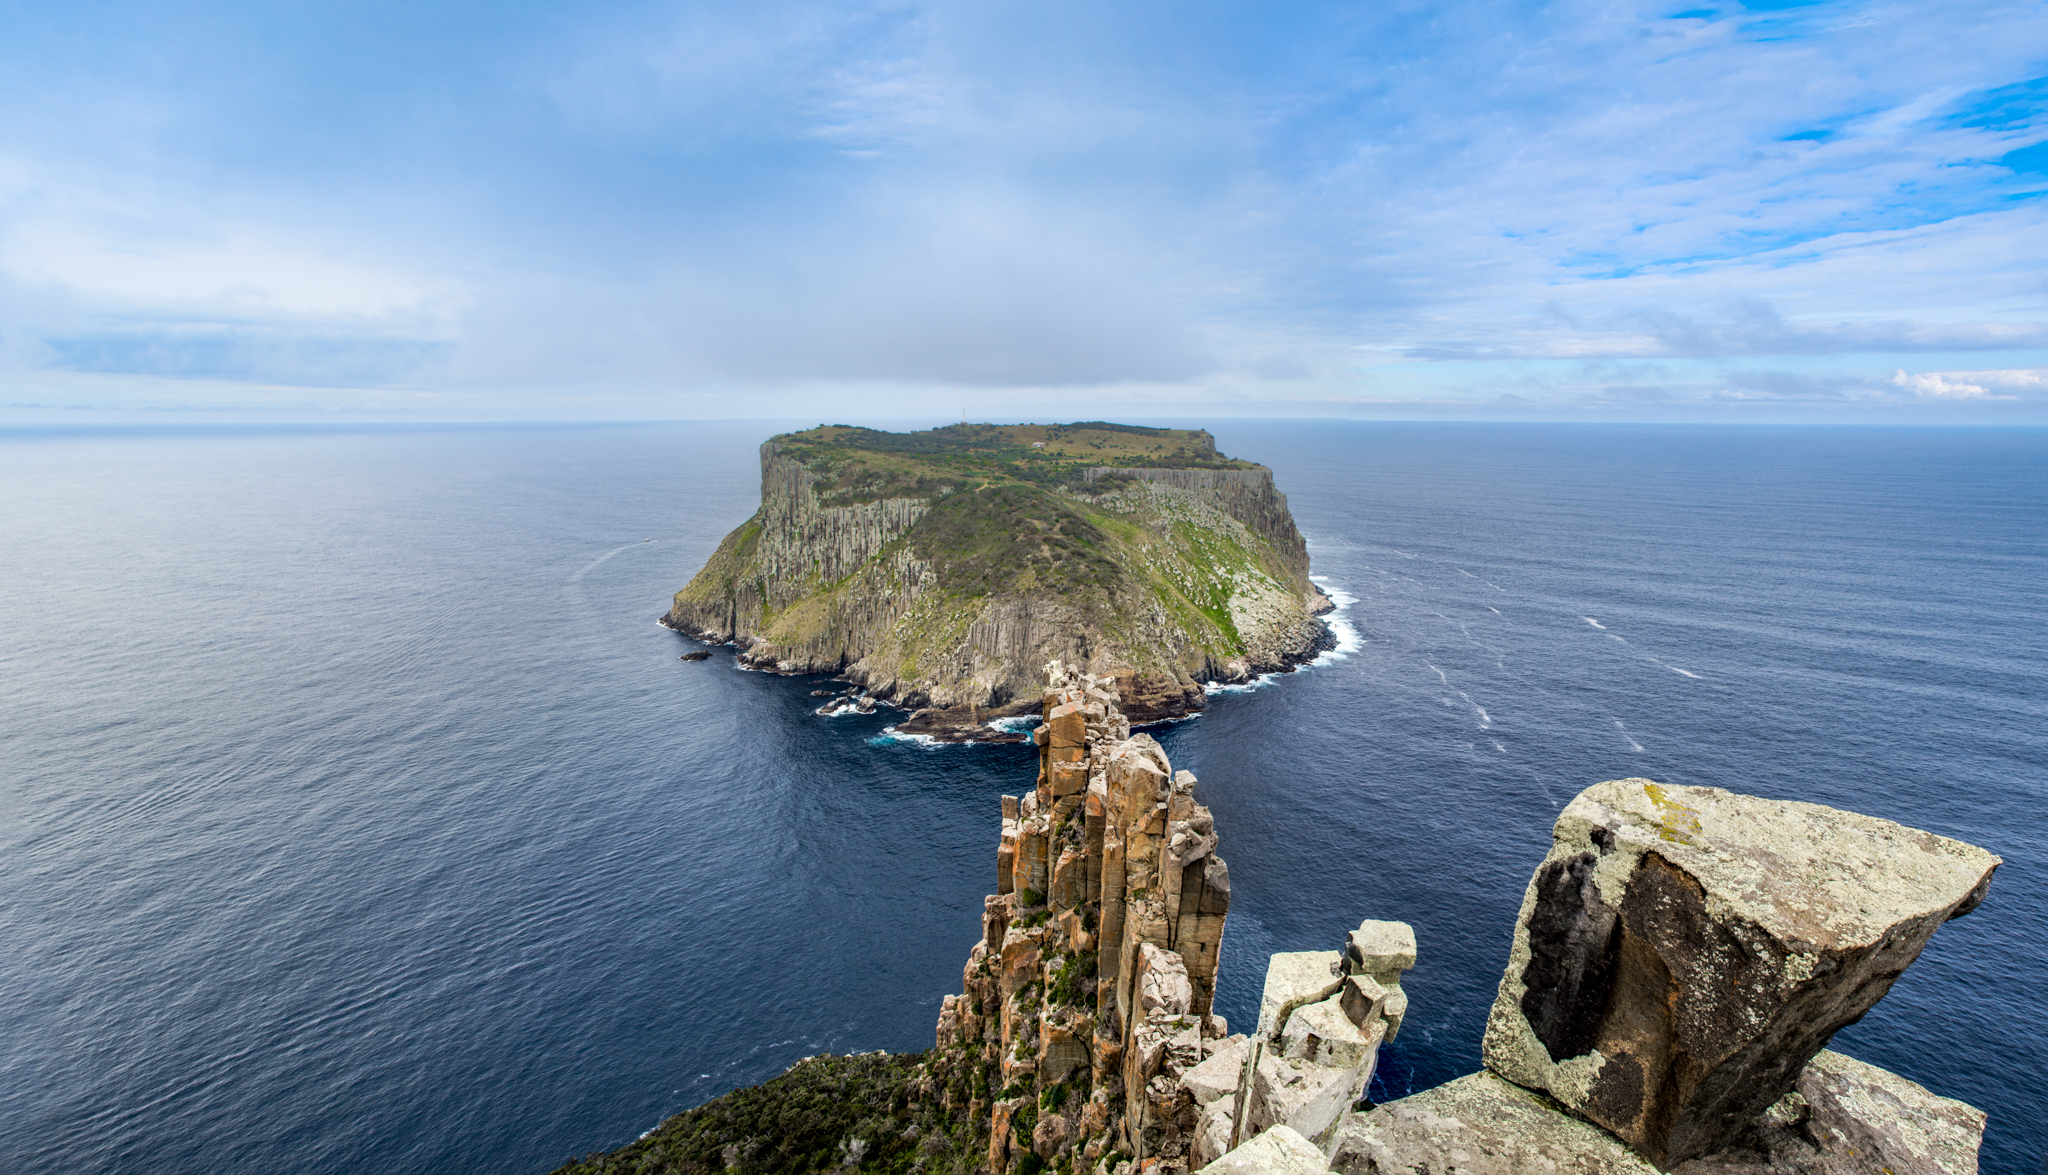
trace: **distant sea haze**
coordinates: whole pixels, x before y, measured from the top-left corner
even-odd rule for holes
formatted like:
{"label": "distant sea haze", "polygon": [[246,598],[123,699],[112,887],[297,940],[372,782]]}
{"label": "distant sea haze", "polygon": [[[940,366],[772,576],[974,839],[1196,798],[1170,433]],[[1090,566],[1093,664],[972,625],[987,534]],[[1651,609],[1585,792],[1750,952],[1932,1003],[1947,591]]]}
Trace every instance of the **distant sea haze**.
{"label": "distant sea haze", "polygon": [[[1018,746],[926,747],[885,737],[892,713],[817,717],[819,680],[741,672],[654,624],[672,593],[757,502],[755,447],[771,426],[54,430],[0,434],[0,667],[0,999],[0,1169],[164,1175],[361,1175],[451,1171],[535,1175],[818,1051],[926,1049],[992,889],[999,795],[1030,786],[1031,752]],[[2048,961],[2048,432],[1202,422],[1226,452],[1272,465],[1340,612],[1341,647],[1312,669],[1211,696],[1209,711],[1162,734],[1175,763],[1198,773],[1234,877],[1218,1010],[1248,1027],[1268,952],[1331,947],[1364,916],[1411,921],[1421,943],[1410,1017],[1373,1094],[1382,1100],[1471,1071],[1521,895],[1559,809],[1586,784],[1629,775],[1834,804],[1981,844],[2006,858],[1982,909],[1946,927],[1882,1005],[1834,1046],[1990,1111],[1983,1171],[2039,1175],[2048,1141],[2048,1031],[2037,1009]]]}

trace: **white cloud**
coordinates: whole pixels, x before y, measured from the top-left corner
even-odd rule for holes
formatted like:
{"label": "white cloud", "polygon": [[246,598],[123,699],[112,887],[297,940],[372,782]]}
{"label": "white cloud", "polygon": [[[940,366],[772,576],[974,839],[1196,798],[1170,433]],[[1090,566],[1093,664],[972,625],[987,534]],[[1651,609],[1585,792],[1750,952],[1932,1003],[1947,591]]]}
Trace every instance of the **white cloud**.
{"label": "white cloud", "polygon": [[2011,392],[2048,390],[2048,369],[2029,369],[1933,372],[1910,374],[1902,369],[1895,373],[1892,382],[1901,389],[1919,397],[1950,400],[2016,400],[2022,397]]}
{"label": "white cloud", "polygon": [[[1566,0],[1537,12],[1498,1],[1271,10],[1044,0],[953,4],[810,0],[749,8],[678,0],[558,15],[510,9],[486,36],[396,47],[446,66],[415,77],[320,73],[342,57],[309,40],[301,61],[260,37],[227,50],[258,54],[269,89],[207,91],[196,68],[155,94],[148,78],[67,77],[58,95],[0,129],[0,363],[24,369],[364,384],[577,389],[594,403],[622,388],[786,387],[1151,388],[1150,394],[1306,403],[1357,401],[1360,347],[1439,374],[1374,380],[1374,397],[1517,394],[1649,405],[1735,399],[1934,404],[2032,394],[1977,371],[1886,376],[1915,354],[1927,365],[2026,364],[2048,347],[2048,198],[1997,159],[2042,135],[2031,117],[1965,118],[1987,89],[2027,80],[2048,55],[2048,11],[2035,6],[1842,0],[1810,10],[1675,20],[1646,0]],[[119,91],[122,111],[71,127],[56,113],[98,85]],[[338,86],[328,121],[297,115],[301,74]],[[1767,360],[1784,369],[1626,368],[1626,362]],[[1528,363],[1618,362],[1521,385]],[[0,100],[20,109],[34,77],[0,71]],[[0,48],[0,64],[27,67],[32,50]]]}

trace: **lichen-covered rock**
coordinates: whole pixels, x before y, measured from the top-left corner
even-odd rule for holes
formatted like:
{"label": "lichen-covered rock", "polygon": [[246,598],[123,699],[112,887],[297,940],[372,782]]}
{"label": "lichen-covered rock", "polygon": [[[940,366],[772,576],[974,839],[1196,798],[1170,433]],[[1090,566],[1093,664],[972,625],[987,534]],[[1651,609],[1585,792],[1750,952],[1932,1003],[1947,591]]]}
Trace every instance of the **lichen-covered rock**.
{"label": "lichen-covered rock", "polygon": [[1201,1168],[1202,1175],[1325,1175],[1329,1168],[1322,1151],[1293,1129],[1283,1125],[1269,1130]]}
{"label": "lichen-covered rock", "polygon": [[1341,1175],[1629,1175],[1656,1175],[1658,1170],[1601,1128],[1561,1112],[1542,1096],[1483,1071],[1349,1117],[1335,1135],[1330,1164]]}
{"label": "lichen-covered rock", "polygon": [[1802,1069],[1838,1029],[1859,1019],[1914,959],[1940,924],[1981,902],[1999,858],[1973,846],[1873,818],[1811,804],[1772,801],[1704,787],[1670,787],[1631,778],[1597,784],[1572,801],[1555,825],[1553,848],[1530,882],[1483,1048],[1488,1068],[1611,1130],[1653,1163],[1666,1167],[1721,1149],[1789,1090]]}
{"label": "lichen-covered rock", "polygon": [[1804,1067],[1793,1092],[1772,1107],[1726,1150],[1677,1165],[1672,1175],[1866,1175],[1873,1171],[1894,1175],[1975,1175],[1986,1114],[1972,1106],[1939,1096],[1895,1074],[1825,1049]]}
{"label": "lichen-covered rock", "polygon": [[[1898,1076],[1830,1051],[1822,1051],[1800,1072],[1795,1089],[1741,1133],[1732,1147],[1676,1165],[1673,1175],[1974,1175],[1985,1116],[1980,1110],[1936,1095]],[[1654,1175],[1659,1170],[1607,1131],[1566,1113],[1548,1098],[1483,1071],[1349,1117],[1337,1133],[1330,1164],[1341,1175]]]}

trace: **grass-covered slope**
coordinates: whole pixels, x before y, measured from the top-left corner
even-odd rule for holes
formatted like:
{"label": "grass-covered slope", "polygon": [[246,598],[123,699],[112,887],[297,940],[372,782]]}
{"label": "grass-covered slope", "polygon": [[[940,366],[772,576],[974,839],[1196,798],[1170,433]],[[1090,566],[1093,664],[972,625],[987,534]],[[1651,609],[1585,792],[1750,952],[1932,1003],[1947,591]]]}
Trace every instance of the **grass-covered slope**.
{"label": "grass-covered slope", "polygon": [[677,595],[667,623],[704,639],[736,642],[749,663],[791,672],[843,672],[886,701],[970,715],[1033,703],[1048,659],[1126,675],[1139,718],[1162,717],[1200,706],[1199,683],[1281,668],[1313,654],[1325,635],[1313,614],[1327,604],[1308,581],[1306,548],[1266,468],[1219,454],[1209,433],[1089,422],[1069,425],[964,425],[904,434],[835,425],[779,436],[764,444],[762,509],[728,536],[700,573]]}
{"label": "grass-covered slope", "polygon": [[876,1053],[842,1057],[826,1055],[804,1059],[777,1078],[729,1093],[665,1121],[648,1135],[609,1154],[595,1154],[564,1164],[555,1175],[809,1175],[830,1172],[894,1175],[955,1175],[985,1169],[986,1122],[979,1137],[966,1111],[973,1092],[960,1077],[944,1082],[927,1075],[926,1056]]}

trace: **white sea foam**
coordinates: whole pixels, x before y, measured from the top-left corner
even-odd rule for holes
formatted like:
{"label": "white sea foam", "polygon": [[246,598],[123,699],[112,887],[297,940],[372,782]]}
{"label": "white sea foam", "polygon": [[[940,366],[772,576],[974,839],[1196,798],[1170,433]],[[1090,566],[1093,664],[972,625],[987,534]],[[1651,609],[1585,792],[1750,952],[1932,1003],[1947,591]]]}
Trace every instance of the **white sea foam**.
{"label": "white sea foam", "polygon": [[1497,615],[1503,615],[1499,609],[1488,606],[1489,610],[1493,612]]}
{"label": "white sea foam", "polygon": [[1204,693],[1208,695],[1239,693],[1248,693],[1267,686],[1280,675],[1269,673],[1259,675],[1242,682],[1222,682],[1212,681],[1203,684]]}
{"label": "white sea foam", "polygon": [[1310,576],[1311,581],[1317,584],[1334,605],[1334,610],[1324,618],[1335,641],[1334,647],[1321,652],[1303,667],[1317,667],[1345,659],[1363,645],[1362,637],[1344,614],[1358,601],[1354,595],[1330,583],[1326,576]]}
{"label": "white sea foam", "polygon": [[1443,670],[1431,663],[1425,660],[1427,666],[1438,674],[1442,683],[1448,685],[1448,679]]}
{"label": "white sea foam", "polygon": [[1610,633],[1609,638],[1625,644],[1628,643],[1625,639],[1617,635]]}
{"label": "white sea foam", "polygon": [[1699,675],[1675,666],[1666,664],[1664,667],[1684,676],[1697,680],[1704,680]]}
{"label": "white sea foam", "polygon": [[1502,588],[1497,585],[1491,584],[1490,581],[1482,581],[1489,587],[1495,590],[1505,593],[1506,589]]}
{"label": "white sea foam", "polygon": [[1462,575],[1464,575],[1469,578],[1479,579],[1479,577],[1475,576],[1461,568],[1454,568]]}
{"label": "white sea foam", "polygon": [[991,719],[983,725],[993,730],[1005,733],[1028,733],[1040,723],[1040,717],[1036,715],[1023,715]]}
{"label": "white sea foam", "polygon": [[1604,630],[1605,626],[1595,619],[1590,617],[1585,617],[1580,617],[1587,623],[1595,628]]}
{"label": "white sea foam", "polygon": [[972,746],[977,744],[971,740],[957,743],[949,742],[927,735],[901,732],[893,725],[887,727],[878,735],[865,740],[869,746],[881,747],[893,745],[913,745],[929,749],[953,746]]}

